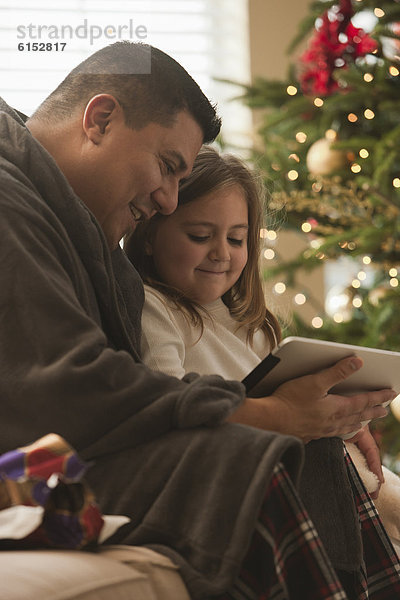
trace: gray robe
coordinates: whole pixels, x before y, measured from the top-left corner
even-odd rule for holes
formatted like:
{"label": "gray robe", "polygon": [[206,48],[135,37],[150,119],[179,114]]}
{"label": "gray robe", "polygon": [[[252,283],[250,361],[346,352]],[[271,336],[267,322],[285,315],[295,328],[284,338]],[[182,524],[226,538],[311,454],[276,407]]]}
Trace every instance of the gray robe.
{"label": "gray robe", "polygon": [[213,376],[189,375],[182,380],[151,371],[141,363],[138,353],[143,289],[139,276],[120,249],[110,253],[98,223],[75,194],[49,153],[33,138],[20,119],[5,103],[0,103],[0,394],[1,452],[24,445],[49,432],[59,433],[86,459],[93,462],[87,477],[105,513],[127,514],[132,520],[111,541],[146,545],[171,557],[180,567],[192,598],[206,598],[223,592],[233,582],[248,547],[258,513],[275,463],[282,461],[297,485],[302,462],[303,446],[296,438],[222,422],[244,400],[243,384]]}

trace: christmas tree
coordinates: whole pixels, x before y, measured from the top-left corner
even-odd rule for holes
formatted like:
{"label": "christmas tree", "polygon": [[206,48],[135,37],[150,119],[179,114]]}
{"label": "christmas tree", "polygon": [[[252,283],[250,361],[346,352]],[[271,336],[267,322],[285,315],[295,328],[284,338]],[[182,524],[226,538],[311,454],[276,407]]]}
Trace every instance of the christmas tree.
{"label": "christmas tree", "polygon": [[[283,262],[267,245],[276,233],[265,232],[264,276],[267,280],[279,275],[285,287],[297,288],[303,272],[325,264],[344,264],[354,273],[349,284],[338,283],[328,294],[325,310],[308,323],[295,312],[285,333],[400,351],[400,0],[381,0],[378,5],[372,0],[317,0],[310,5],[310,13],[300,26],[299,33],[289,49],[293,52],[302,42],[307,48],[292,64],[286,81],[271,81],[259,78],[245,88],[244,100],[249,106],[263,110],[263,121],[259,132],[263,147],[253,151],[253,158],[264,173],[268,186],[272,190],[269,210],[284,228],[302,232],[307,241],[307,248],[293,260]],[[400,409],[393,410],[390,416],[374,425],[375,434],[381,445],[386,465],[399,471],[400,449],[400,425],[394,414],[400,419]]]}

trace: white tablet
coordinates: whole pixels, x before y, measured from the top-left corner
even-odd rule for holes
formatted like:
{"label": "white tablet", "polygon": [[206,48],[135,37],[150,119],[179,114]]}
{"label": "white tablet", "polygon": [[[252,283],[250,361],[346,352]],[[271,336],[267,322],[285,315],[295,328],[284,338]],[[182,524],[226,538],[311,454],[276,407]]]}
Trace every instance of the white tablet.
{"label": "white tablet", "polygon": [[363,366],[344,381],[334,386],[330,391],[344,395],[354,394],[360,392],[391,388],[400,393],[400,352],[384,350],[293,336],[285,338],[243,381],[249,397],[262,397],[270,394],[280,385],[286,381],[305,375],[311,374],[335,364],[339,360],[354,354],[363,360]]}

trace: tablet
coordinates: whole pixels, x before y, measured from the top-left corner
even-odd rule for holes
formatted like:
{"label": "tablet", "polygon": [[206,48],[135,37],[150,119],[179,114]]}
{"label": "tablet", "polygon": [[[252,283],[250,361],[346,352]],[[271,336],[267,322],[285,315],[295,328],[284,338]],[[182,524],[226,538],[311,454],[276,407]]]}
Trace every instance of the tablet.
{"label": "tablet", "polygon": [[363,366],[343,381],[333,387],[330,392],[346,395],[351,395],[361,392],[391,388],[400,393],[400,352],[384,350],[327,341],[292,336],[286,338],[251,372],[243,380],[249,397],[260,397],[269,395],[280,385],[286,381],[305,375],[311,374],[331,366],[341,359],[353,355],[360,357],[363,361]]}

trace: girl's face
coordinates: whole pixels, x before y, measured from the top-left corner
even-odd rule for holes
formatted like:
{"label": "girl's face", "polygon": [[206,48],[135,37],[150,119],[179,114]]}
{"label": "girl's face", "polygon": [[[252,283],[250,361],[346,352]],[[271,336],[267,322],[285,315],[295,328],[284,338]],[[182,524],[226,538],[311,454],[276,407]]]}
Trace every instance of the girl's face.
{"label": "girl's face", "polygon": [[248,205],[242,189],[238,184],[215,191],[179,207],[174,213],[161,221],[157,226],[152,241],[147,243],[147,253],[152,254],[157,273],[163,282],[180,290],[190,299],[204,305],[218,299],[233,286],[238,279],[247,262]]}

